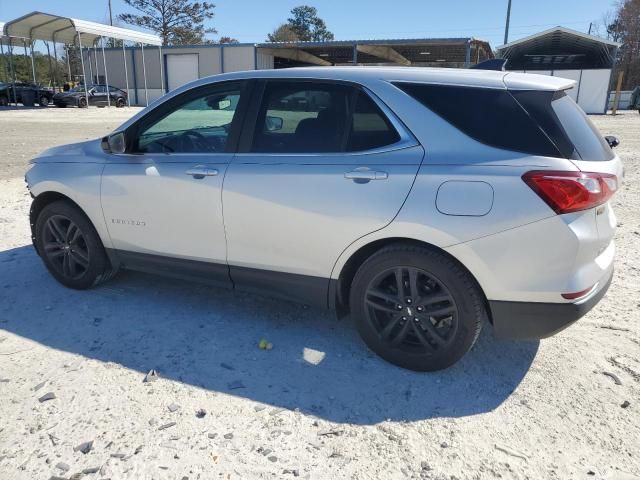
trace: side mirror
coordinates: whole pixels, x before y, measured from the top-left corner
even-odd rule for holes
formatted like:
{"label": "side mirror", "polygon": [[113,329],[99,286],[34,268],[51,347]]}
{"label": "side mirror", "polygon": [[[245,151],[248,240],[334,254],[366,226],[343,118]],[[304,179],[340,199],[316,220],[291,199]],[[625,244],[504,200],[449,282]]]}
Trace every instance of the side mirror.
{"label": "side mirror", "polygon": [[283,127],[283,118],[274,116],[266,116],[265,121],[265,126],[267,130],[268,131],[272,132],[281,130]]}
{"label": "side mirror", "polygon": [[124,132],[117,132],[103,138],[101,142],[101,147],[105,153],[117,154],[121,154],[125,153],[126,149],[126,145]]}
{"label": "side mirror", "polygon": [[617,137],[612,135],[608,135],[604,137],[607,142],[611,148],[617,147],[619,144],[620,143]]}

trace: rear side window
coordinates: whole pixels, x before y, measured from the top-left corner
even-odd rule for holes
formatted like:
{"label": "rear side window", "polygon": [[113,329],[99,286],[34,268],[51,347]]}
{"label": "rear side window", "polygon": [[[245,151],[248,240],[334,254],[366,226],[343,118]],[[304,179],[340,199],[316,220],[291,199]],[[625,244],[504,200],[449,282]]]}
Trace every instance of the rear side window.
{"label": "rear side window", "polygon": [[507,90],[484,88],[426,84],[396,83],[395,85],[413,97],[425,106],[471,138],[489,146],[534,155],[557,157],[562,156],[558,149],[545,133],[524,109]]}
{"label": "rear side window", "polygon": [[347,146],[347,151],[363,151],[378,148],[398,142],[401,139],[398,133],[374,101],[364,92],[360,90],[353,110],[351,132]]}
{"label": "rear side window", "polygon": [[551,103],[552,108],[567,135],[573,144],[579,155],[580,159],[590,161],[606,161],[614,158],[614,154],[606,141],[591,121],[580,107],[567,95],[562,91],[563,95],[557,95]]}

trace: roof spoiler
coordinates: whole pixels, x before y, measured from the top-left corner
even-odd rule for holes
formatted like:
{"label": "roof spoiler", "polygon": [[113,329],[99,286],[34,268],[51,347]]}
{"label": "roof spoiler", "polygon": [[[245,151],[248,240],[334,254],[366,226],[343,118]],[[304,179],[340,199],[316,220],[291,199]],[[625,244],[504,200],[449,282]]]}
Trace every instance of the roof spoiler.
{"label": "roof spoiler", "polygon": [[508,59],[490,59],[479,63],[468,68],[471,69],[490,70],[499,71],[505,71],[505,67]]}

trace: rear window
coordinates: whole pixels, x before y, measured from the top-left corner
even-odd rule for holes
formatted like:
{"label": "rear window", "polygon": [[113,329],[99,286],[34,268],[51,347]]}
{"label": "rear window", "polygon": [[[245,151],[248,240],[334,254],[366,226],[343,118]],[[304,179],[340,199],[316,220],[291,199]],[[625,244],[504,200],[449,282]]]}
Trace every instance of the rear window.
{"label": "rear window", "polygon": [[551,102],[551,106],[567,135],[573,144],[581,160],[594,161],[606,161],[614,158],[614,154],[606,141],[598,130],[581,108],[576,104],[572,98],[561,92],[565,95],[560,95]]}
{"label": "rear window", "polygon": [[558,157],[562,155],[556,146],[539,126],[506,89],[499,89],[426,84],[395,83],[396,86],[404,91],[468,136],[482,143],[493,147],[535,155]]}

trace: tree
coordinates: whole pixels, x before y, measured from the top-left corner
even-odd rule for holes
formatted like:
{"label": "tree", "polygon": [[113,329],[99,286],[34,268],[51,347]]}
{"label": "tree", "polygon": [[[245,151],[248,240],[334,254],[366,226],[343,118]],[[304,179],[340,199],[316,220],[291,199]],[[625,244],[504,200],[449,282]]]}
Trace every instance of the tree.
{"label": "tree", "polygon": [[222,44],[235,44],[240,42],[236,39],[232,37],[227,36],[224,36],[220,37],[217,43]]}
{"label": "tree", "polygon": [[314,7],[304,5],[291,9],[291,16],[288,20],[288,23],[301,41],[329,41],[334,39],[333,33],[328,30],[324,20],[317,16],[317,9]]}
{"label": "tree", "polygon": [[268,35],[268,41],[282,41],[286,42],[299,41],[329,41],[334,39],[334,34],[328,30],[324,20],[317,16],[317,8],[306,5],[302,5],[294,8],[290,12],[292,16],[288,18],[287,23],[280,25],[273,33]]}
{"label": "tree", "polygon": [[272,33],[268,34],[267,40],[270,42],[295,42],[300,40],[297,35],[290,25],[285,23],[276,28]]}
{"label": "tree", "polygon": [[119,15],[118,19],[125,23],[149,29],[157,33],[162,39],[163,45],[179,45],[205,43],[205,34],[217,32],[214,28],[205,28],[204,21],[213,18],[215,5],[208,2],[195,2],[191,0],[123,0],[129,5],[142,13],[140,15],[128,13]]}
{"label": "tree", "polygon": [[[621,0],[614,12],[605,14],[602,21],[608,39],[618,42],[622,44],[618,51],[616,70],[624,72],[623,83],[622,89],[633,89],[640,84],[640,0]],[[618,75],[616,74],[612,80],[614,86]]]}

